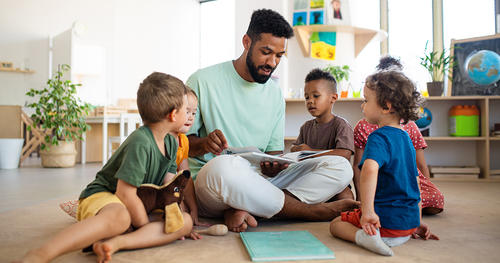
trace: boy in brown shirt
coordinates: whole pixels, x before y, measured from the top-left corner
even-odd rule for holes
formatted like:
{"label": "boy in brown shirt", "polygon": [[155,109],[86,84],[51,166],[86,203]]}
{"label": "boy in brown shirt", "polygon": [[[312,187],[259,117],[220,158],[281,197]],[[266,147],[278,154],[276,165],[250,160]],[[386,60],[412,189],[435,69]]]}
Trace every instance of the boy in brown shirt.
{"label": "boy in brown shirt", "polygon": [[[291,148],[291,152],[306,150],[318,151],[323,150],[332,150],[321,155],[336,155],[344,157],[349,161],[354,151],[354,138],[352,126],[343,118],[332,113],[332,108],[338,97],[336,86],[336,81],[333,76],[329,73],[319,69],[314,69],[306,76],[304,93],[307,111],[315,118],[304,123],[301,128],[298,138]],[[336,199],[353,198],[353,194],[348,187],[334,198]]]}

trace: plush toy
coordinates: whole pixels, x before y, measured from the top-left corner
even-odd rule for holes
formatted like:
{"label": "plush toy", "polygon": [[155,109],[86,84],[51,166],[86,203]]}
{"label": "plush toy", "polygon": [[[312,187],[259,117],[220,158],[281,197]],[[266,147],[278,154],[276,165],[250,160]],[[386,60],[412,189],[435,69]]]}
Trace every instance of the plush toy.
{"label": "plush toy", "polygon": [[137,196],[141,199],[148,214],[157,209],[165,210],[165,233],[171,233],[176,231],[183,227],[184,221],[182,213],[179,205],[183,199],[183,192],[190,177],[190,171],[180,171],[169,183],[159,186],[152,184],[142,184],[137,190]]}

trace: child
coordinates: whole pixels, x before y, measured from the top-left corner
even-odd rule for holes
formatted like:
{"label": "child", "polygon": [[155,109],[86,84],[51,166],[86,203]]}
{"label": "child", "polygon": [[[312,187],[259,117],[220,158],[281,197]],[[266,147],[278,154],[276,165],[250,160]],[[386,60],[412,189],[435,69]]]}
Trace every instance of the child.
{"label": "child", "polygon": [[393,252],[390,247],[400,245],[408,241],[411,235],[415,233],[425,239],[438,239],[420,219],[419,203],[420,195],[417,179],[418,174],[416,163],[415,150],[407,133],[400,128],[400,119],[405,123],[418,118],[417,111],[421,98],[414,85],[404,74],[398,71],[382,71],[367,77],[364,89],[365,100],[362,106],[363,114],[368,122],[377,124],[380,128],[370,134],[360,165],[361,169],[361,209],[343,213],[331,222],[330,231],[333,236],[353,242],[371,251],[388,256],[392,256]]}
{"label": "child", "polygon": [[[423,152],[427,145],[414,121],[410,121],[406,124],[402,124],[401,128],[408,132],[413,143],[416,153],[416,159],[419,176],[419,183],[421,194],[422,203],[421,204],[423,214],[432,215],[442,212],[444,207],[444,196],[441,192],[430,180],[430,176]],[[358,166],[362,156],[369,134],[379,127],[375,124],[370,124],[365,119],[361,119],[356,125],[354,129],[354,141],[355,149],[353,165],[354,179],[353,178],[354,184],[356,190],[359,191],[360,173]],[[399,59],[394,58],[390,56],[383,56],[380,60],[376,70],[391,70],[402,71],[403,67]],[[359,194],[355,197],[360,200]]]}
{"label": "child", "polygon": [[[188,99],[187,112],[187,120],[184,125],[177,130],[170,133],[174,136],[176,140],[179,147],[178,148],[176,156],[176,163],[179,171],[184,170],[189,170],[188,162],[189,144],[188,138],[185,134],[190,129],[193,124],[194,120],[197,110],[197,105],[198,101],[197,96],[192,89],[188,88],[187,99]],[[193,221],[194,225],[199,225],[198,216],[198,210],[196,201],[196,197],[194,189],[194,184],[192,178],[190,178],[184,192],[185,200],[184,198],[185,203]],[[194,231],[191,234],[191,238],[195,239],[199,239],[202,237]],[[173,177],[171,178],[166,178],[166,182],[170,181]]]}
{"label": "child", "polygon": [[[302,126],[298,137],[291,149],[292,152],[306,150],[318,151],[331,149],[331,151],[322,155],[336,155],[344,157],[349,160],[354,151],[353,134],[353,130],[349,123],[343,118],[332,114],[332,108],[338,97],[335,78],[329,73],[319,69],[314,69],[306,76],[304,93],[307,110],[315,119],[305,122]],[[335,196],[334,200],[350,198],[348,199],[353,199],[353,194],[347,186],[342,192]]]}
{"label": "child", "polygon": [[[109,262],[113,253],[122,249],[133,249],[151,247],[167,244],[189,234],[192,228],[192,221],[188,213],[183,213],[184,225],[180,230],[169,234],[164,233],[164,220],[153,222],[149,220],[143,204],[136,193],[137,187],[144,183],[163,184],[166,173],[176,174],[175,153],[177,149],[175,138],[167,133],[177,130],[186,123],[187,90],[185,85],[178,79],[167,74],[155,72],[148,76],[140,85],[137,95],[137,104],[144,125],[131,134],[96,175],[96,179],[87,186],[80,195],[77,218],[79,222],[65,229],[40,247],[27,253],[22,262],[48,262],[60,255],[92,245],[98,262]],[[124,233],[130,226],[137,230],[128,233]]]}

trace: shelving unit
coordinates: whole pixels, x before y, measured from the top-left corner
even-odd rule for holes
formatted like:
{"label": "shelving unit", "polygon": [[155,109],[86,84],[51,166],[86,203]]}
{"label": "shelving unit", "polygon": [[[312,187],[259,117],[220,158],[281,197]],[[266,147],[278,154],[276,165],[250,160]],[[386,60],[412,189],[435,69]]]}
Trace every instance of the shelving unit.
{"label": "shelving unit", "polygon": [[29,73],[27,74],[35,73],[35,71],[31,70],[23,70],[16,68],[17,69],[11,68],[13,69],[7,68],[0,68],[0,71],[7,72],[24,73]]}
{"label": "shelving unit", "polygon": [[302,51],[304,56],[309,56],[310,52],[309,38],[313,32],[336,32],[349,33],[354,34],[354,40],[355,52],[354,56],[357,57],[359,53],[363,50],[365,46],[377,36],[379,36],[379,40],[381,41],[388,37],[385,31],[357,27],[345,25],[305,25],[303,26],[294,26],[294,32],[297,38],[300,47]]}
{"label": "shelving unit", "polygon": [[[456,96],[454,97],[428,97],[425,107],[429,108],[433,117],[429,137],[424,137],[429,147],[425,150],[426,160],[429,165],[448,166],[478,166],[481,170],[480,179],[500,180],[500,137],[489,136],[495,122],[500,124],[500,96]],[[480,137],[453,137],[448,135],[448,110],[455,105],[476,105],[480,110]],[[297,138],[301,125],[312,118],[305,108],[304,99],[295,98],[286,100],[285,145],[289,145]],[[344,118],[354,127],[359,120],[363,117],[360,108],[363,98],[340,98],[334,105],[334,113]]]}

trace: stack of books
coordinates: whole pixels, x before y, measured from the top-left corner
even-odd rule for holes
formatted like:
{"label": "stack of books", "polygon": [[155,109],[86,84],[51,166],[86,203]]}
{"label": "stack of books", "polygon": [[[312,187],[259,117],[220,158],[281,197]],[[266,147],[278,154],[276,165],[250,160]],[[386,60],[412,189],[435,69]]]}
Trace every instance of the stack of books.
{"label": "stack of books", "polygon": [[468,178],[472,179],[474,178],[478,178],[480,173],[480,168],[475,166],[429,166],[429,171],[432,179],[433,178]]}

